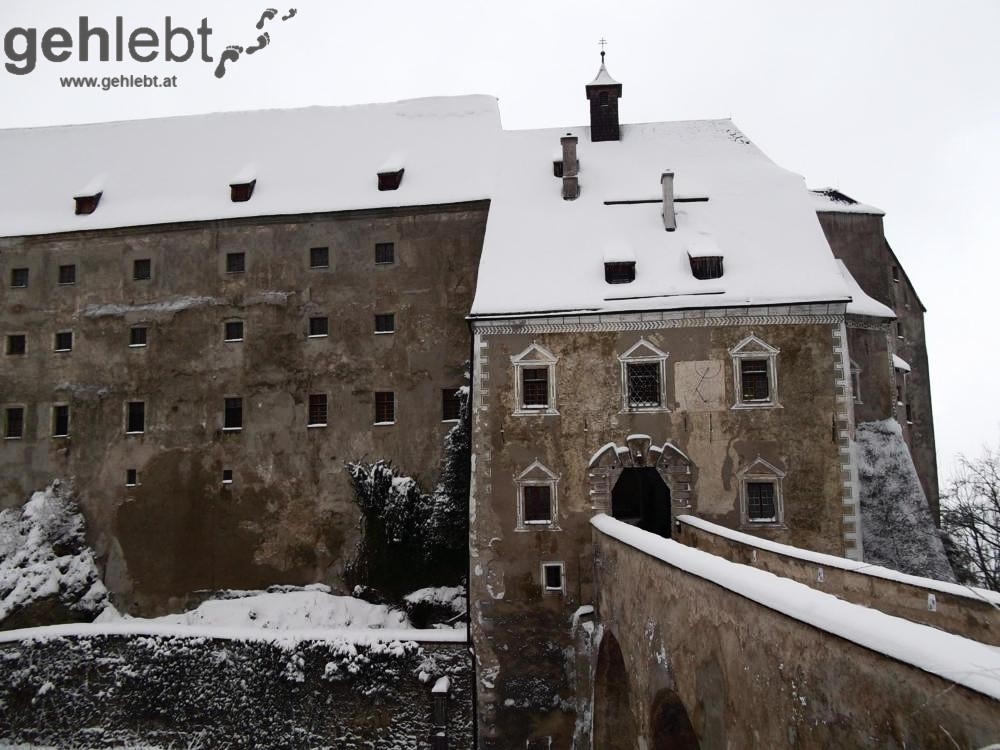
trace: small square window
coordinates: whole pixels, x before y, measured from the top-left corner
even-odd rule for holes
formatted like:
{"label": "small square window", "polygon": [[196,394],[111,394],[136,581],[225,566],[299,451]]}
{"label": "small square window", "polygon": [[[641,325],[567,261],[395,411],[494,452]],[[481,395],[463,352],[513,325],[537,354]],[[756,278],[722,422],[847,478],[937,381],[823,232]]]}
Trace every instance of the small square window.
{"label": "small square window", "polygon": [[5,411],[4,436],[8,439],[18,439],[23,438],[24,432],[24,407],[8,407]]}
{"label": "small square window", "polygon": [[59,352],[68,352],[72,350],[73,346],[73,334],[70,330],[63,332],[56,332],[54,340],[54,351]]}
{"label": "small square window", "polygon": [[140,401],[127,403],[126,422],[126,432],[130,434],[140,434],[144,432],[145,424],[145,403]]}
{"label": "small square window", "polygon": [[395,247],[393,242],[383,242],[375,244],[375,264],[393,264],[395,261]]}
{"label": "small square window", "polygon": [[65,437],[69,435],[70,415],[70,409],[68,405],[63,404],[53,406],[52,415],[53,437]]}
{"label": "small square window", "polygon": [[758,402],[770,400],[770,391],[768,367],[768,360],[762,359],[741,359],[740,364],[742,402]]}
{"label": "small square window", "polygon": [[395,333],[395,317],[393,313],[387,313],[383,314],[375,314],[375,333]]}
{"label": "small square window", "polygon": [[395,422],[395,396],[394,392],[375,392],[375,424],[391,424]]}
{"label": "small square window", "polygon": [[450,388],[446,388],[442,390],[442,421],[457,421],[460,419],[461,411],[460,389]]}
{"label": "small square window", "polygon": [[311,317],[309,320],[309,337],[324,337],[329,335],[329,319],[326,317]]}
{"label": "small square window", "polygon": [[524,524],[550,524],[552,520],[552,501],[550,485],[524,485],[523,490],[524,512]]}
{"label": "small square window", "polygon": [[563,563],[547,563],[542,566],[544,589],[549,592],[562,592],[564,587]]}
{"label": "small square window", "polygon": [[244,340],[244,323],[242,320],[226,321],[224,327],[224,340],[227,342],[240,342]]}
{"label": "small square window", "polygon": [[660,376],[661,367],[659,362],[645,362],[643,363],[627,363],[627,372],[628,407],[632,409],[653,408],[662,406]]}
{"label": "small square window", "polygon": [[76,281],[76,264],[68,264],[66,265],[60,265],[58,269],[58,285],[73,285]]}
{"label": "small square window", "polygon": [[6,349],[6,353],[9,355],[22,355],[26,354],[26,334],[12,334],[7,336]]}
{"label": "small square window", "polygon": [[29,278],[29,269],[25,268],[14,268],[11,272],[11,287],[18,288],[25,288],[28,286]]}
{"label": "small square window", "polygon": [[246,256],[244,252],[231,252],[226,254],[226,270],[227,274],[241,274],[245,273],[246,267]]}
{"label": "small square window", "polygon": [[234,479],[234,474],[232,469],[223,469],[222,476],[222,483],[225,485],[232,484]]}
{"label": "small square window", "polygon": [[136,259],[133,263],[133,280],[151,280],[151,259]]}
{"label": "small square window", "polygon": [[775,496],[775,484],[771,482],[750,481],[746,483],[747,507],[747,515],[749,520],[753,522],[772,522],[777,520]]}
{"label": "small square window", "polygon": [[310,268],[329,268],[329,247],[315,247],[310,249]]}
{"label": "small square window", "polygon": [[327,394],[310,394],[308,402],[308,427],[323,427],[327,426],[328,412]]}
{"label": "small square window", "polygon": [[241,430],[243,427],[243,402],[241,397],[228,397],[224,399],[224,430]]}
{"label": "small square window", "polygon": [[523,406],[527,408],[543,408],[548,406],[548,367],[534,368],[525,367],[521,369],[522,377],[522,384]]}
{"label": "small square window", "polygon": [[125,483],[127,487],[132,487],[140,485],[139,478],[139,473],[137,469],[132,468],[126,470],[126,481]]}
{"label": "small square window", "polygon": [[148,334],[148,329],[144,326],[134,326],[130,329],[129,344],[130,347],[143,347],[147,346]]}

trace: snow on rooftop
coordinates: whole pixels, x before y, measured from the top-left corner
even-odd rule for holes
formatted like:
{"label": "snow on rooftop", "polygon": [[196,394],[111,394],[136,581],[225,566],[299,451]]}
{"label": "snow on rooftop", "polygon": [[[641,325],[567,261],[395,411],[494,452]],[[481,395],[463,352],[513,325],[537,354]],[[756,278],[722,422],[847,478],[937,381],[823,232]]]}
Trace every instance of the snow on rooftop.
{"label": "snow on rooftop", "polygon": [[852,301],[847,306],[847,313],[852,314],[886,318],[896,318],[895,313],[890,308],[871,297],[862,289],[842,260],[835,259],[841,274],[848,287]]}
{"label": "snow on rooftop", "polygon": [[907,373],[911,371],[911,367],[907,362],[897,355],[893,353],[892,358],[894,368],[900,370]]}
{"label": "snow on rooftop", "polygon": [[811,201],[816,211],[821,212],[844,213],[853,213],[877,215],[885,215],[883,210],[857,201],[834,188],[827,187],[809,191],[812,197]]}
{"label": "snow on rooftop", "polygon": [[[493,173],[489,144],[496,142],[501,132],[497,100],[488,96],[461,96],[410,100],[384,104],[239,112],[47,128],[0,130],[0,159],[6,179],[0,182],[0,237],[192,221],[445,203],[489,198]],[[387,165],[401,167],[405,156],[406,178],[397,191],[378,192],[376,173]],[[73,197],[105,192],[97,210],[91,215],[75,216]],[[232,203],[229,184],[258,180],[251,201]]]}
{"label": "snow on rooftop", "polygon": [[[622,125],[622,141],[591,143],[588,128],[573,128],[580,136],[580,198],[563,201],[560,181],[552,176],[550,155],[566,128],[505,132],[499,148],[498,171],[488,222],[472,316],[482,316],[549,311],[611,311],[792,304],[816,302],[847,302],[850,295],[820,226],[812,200],[801,177],[779,167],[753,146],[729,119]],[[636,281],[611,287],[605,282],[603,264],[609,247],[630,246],[636,259]],[[674,171],[676,195],[709,198],[703,202],[676,202],[677,230],[666,233],[662,220],[660,175],[669,166]],[[723,278],[701,281],[692,276],[688,252],[703,253],[705,247],[726,258]],[[606,205],[605,201],[645,201],[621,205]]]}
{"label": "snow on rooftop", "polygon": [[742,596],[797,620],[991,697],[1000,699],[1000,649],[843,600],[800,583],[692,548],[623,523],[604,514],[592,517],[591,524],[605,534],[688,573],[712,582]]}
{"label": "snow on rooftop", "polygon": [[622,85],[610,76],[603,59],[596,77],[588,86],[609,86]]}

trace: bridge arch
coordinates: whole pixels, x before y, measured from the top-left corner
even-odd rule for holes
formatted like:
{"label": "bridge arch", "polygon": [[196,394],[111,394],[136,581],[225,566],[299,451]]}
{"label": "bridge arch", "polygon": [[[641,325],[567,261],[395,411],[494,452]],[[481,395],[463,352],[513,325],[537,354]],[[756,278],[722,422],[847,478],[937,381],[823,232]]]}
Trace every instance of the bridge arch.
{"label": "bridge arch", "polygon": [[[588,476],[593,509],[598,512],[608,513],[665,536],[669,536],[672,510],[685,510],[691,508],[693,496],[694,467],[688,456],[669,440],[656,446],[649,435],[635,434],[627,437],[622,445],[609,441],[592,455],[588,464]],[[626,492],[638,492],[649,498],[652,512],[641,513],[634,519],[627,518],[628,513],[615,512],[624,498],[615,496],[618,485],[621,496]],[[666,493],[659,492],[661,482]]]}
{"label": "bridge arch", "polygon": [[637,747],[639,735],[633,709],[631,684],[620,645],[614,635],[607,631],[601,642],[598,653],[594,687],[594,702],[593,747],[603,750],[633,750]]}
{"label": "bridge arch", "polygon": [[686,708],[676,692],[665,688],[658,692],[652,703],[649,716],[650,750],[700,750],[700,745]]}

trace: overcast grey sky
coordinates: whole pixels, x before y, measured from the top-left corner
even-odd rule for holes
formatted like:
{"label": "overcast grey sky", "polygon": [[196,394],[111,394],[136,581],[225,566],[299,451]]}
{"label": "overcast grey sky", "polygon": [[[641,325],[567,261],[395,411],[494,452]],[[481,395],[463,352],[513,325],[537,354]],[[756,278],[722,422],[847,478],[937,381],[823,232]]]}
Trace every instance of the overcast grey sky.
{"label": "overcast grey sky", "polygon": [[[485,93],[497,96],[507,129],[583,124],[587,116],[583,87],[597,71],[599,38],[608,38],[608,69],[625,86],[621,109],[624,122],[729,117],[776,162],[805,176],[811,187],[833,185],[859,200],[885,209],[887,235],[928,309],[927,330],[940,465],[945,478],[958,451],[973,454],[1000,437],[1000,408],[994,387],[1000,368],[995,331],[1000,245],[997,179],[1000,163],[1000,0],[837,0],[705,0],[617,1],[453,2],[297,0],[276,9],[298,8],[295,19],[268,23],[271,45],[252,56],[245,55],[218,81],[208,63],[40,62],[31,74],[16,77],[0,69],[0,127],[18,127],[261,108],[360,103],[433,95]],[[268,2],[172,0],[155,4],[106,0],[2,0],[0,28],[65,26],[75,33],[80,14],[113,29],[115,15],[124,15],[126,30],[145,25],[161,30],[167,13],[175,24],[195,29],[205,16],[213,30],[208,49],[216,59],[227,44],[251,44],[258,33],[254,26]],[[177,89],[69,90],[59,87],[59,75],[177,75]]]}

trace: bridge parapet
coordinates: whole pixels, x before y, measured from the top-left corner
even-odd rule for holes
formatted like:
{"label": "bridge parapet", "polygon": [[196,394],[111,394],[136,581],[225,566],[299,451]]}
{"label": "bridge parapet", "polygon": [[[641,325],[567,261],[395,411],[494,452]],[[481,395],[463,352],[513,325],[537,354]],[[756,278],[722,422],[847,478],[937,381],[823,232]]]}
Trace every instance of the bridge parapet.
{"label": "bridge parapet", "polygon": [[[601,514],[594,519],[597,662],[595,666],[593,744],[594,748],[675,747],[911,747],[934,748],[981,747],[1000,740],[1000,654],[990,646],[841,600],[800,583],[650,534]],[[627,695],[626,706],[614,696]]]}
{"label": "bridge parapet", "polygon": [[688,515],[677,517],[677,541],[737,563],[768,571],[854,603],[995,646],[1000,646],[1000,593],[906,574],[886,568],[782,544],[737,531]]}

